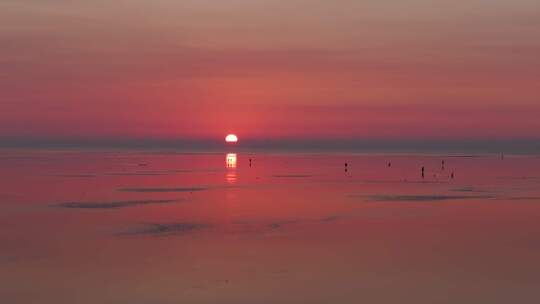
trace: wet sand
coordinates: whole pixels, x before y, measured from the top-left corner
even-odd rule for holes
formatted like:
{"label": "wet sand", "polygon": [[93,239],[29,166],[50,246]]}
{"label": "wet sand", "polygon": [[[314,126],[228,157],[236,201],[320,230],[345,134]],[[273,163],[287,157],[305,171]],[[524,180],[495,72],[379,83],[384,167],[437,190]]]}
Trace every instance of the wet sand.
{"label": "wet sand", "polygon": [[[105,152],[41,152],[0,150],[0,303],[425,303],[534,303],[540,301],[537,290],[540,274],[540,158],[534,156],[488,155],[461,158],[454,155],[257,154]],[[425,169],[425,178],[420,177],[422,165]]]}

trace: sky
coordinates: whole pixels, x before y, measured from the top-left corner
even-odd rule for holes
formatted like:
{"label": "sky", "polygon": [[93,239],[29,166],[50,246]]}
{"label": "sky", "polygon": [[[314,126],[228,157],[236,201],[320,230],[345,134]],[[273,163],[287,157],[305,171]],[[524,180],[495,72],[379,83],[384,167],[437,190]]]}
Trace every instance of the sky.
{"label": "sky", "polygon": [[0,141],[25,140],[29,141],[140,140],[222,140],[227,133],[236,133],[241,140],[345,140],[356,139],[379,140],[481,140],[540,139],[540,3],[536,0],[405,0],[401,1],[305,0],[153,0],[110,1],[100,0],[0,0]]}

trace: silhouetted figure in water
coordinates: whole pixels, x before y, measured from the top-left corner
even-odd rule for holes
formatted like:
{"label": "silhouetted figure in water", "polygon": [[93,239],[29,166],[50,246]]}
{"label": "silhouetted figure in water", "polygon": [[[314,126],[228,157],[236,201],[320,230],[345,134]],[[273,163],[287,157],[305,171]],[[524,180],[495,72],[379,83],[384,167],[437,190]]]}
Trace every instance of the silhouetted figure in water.
{"label": "silhouetted figure in water", "polygon": [[452,178],[450,179],[454,179],[454,172],[452,172],[450,177]]}
{"label": "silhouetted figure in water", "polygon": [[442,160],[441,165],[441,170],[445,170],[445,162],[446,161]]}
{"label": "silhouetted figure in water", "polygon": [[386,166],[391,167],[391,162],[388,162],[388,165]]}
{"label": "silhouetted figure in water", "polygon": [[345,163],[344,166],[345,167],[344,171],[347,172],[348,172],[348,163]]}
{"label": "silhouetted figure in water", "polygon": [[249,167],[253,166],[252,165],[252,160],[250,157],[249,162]]}
{"label": "silhouetted figure in water", "polygon": [[425,169],[422,165],[421,171],[421,175],[423,179],[425,176]]}

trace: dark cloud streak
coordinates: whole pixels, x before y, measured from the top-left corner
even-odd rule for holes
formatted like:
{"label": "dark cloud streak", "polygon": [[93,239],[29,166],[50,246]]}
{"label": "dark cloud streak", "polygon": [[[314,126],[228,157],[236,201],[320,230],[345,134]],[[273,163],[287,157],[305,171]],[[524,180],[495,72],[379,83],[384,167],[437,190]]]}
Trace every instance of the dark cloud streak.
{"label": "dark cloud streak", "polygon": [[98,202],[67,202],[54,205],[54,206],[63,208],[76,209],[114,209],[128,207],[138,206],[142,205],[161,204],[166,204],[178,202],[180,200],[134,200],[130,201],[120,201]]}
{"label": "dark cloud streak", "polygon": [[488,195],[472,195],[468,196],[464,195],[370,195],[365,197],[368,201],[379,202],[419,202],[442,201],[455,200],[478,199],[489,199],[494,198],[494,196]]}
{"label": "dark cloud streak", "polygon": [[207,224],[197,223],[189,223],[153,223],[145,224],[144,227],[136,228],[130,230],[125,232],[120,233],[119,235],[149,235],[160,236],[169,235],[184,234],[193,232],[210,227],[211,226]]}
{"label": "dark cloud streak", "polygon": [[159,192],[195,192],[208,190],[208,188],[202,187],[180,187],[176,188],[124,188],[118,189],[118,191],[125,192],[138,192],[142,193]]}

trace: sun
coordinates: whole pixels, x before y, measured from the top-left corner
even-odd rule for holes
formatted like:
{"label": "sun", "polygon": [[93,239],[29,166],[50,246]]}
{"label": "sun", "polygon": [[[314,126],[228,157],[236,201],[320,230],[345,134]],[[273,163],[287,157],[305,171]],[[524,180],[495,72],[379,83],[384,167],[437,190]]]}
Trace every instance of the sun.
{"label": "sun", "polygon": [[236,143],[238,140],[237,136],[233,134],[230,134],[226,136],[225,141],[228,143]]}

